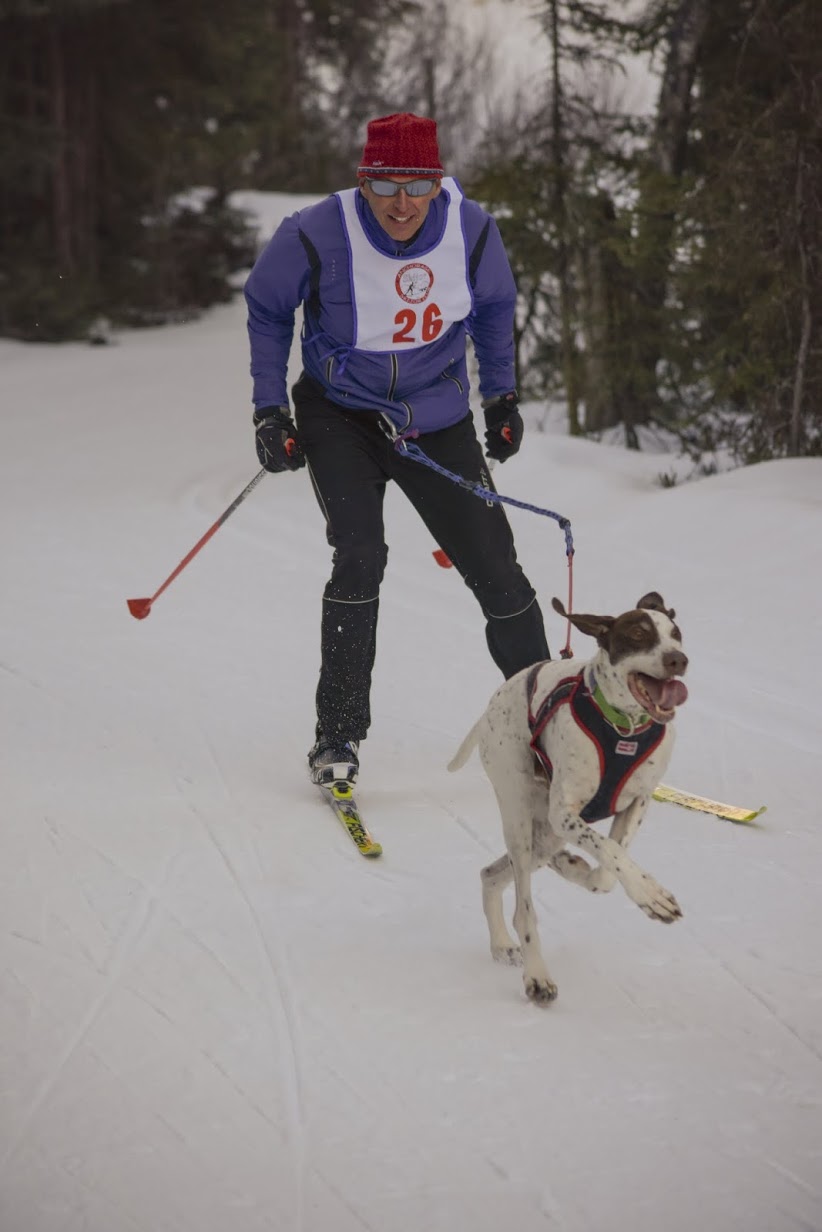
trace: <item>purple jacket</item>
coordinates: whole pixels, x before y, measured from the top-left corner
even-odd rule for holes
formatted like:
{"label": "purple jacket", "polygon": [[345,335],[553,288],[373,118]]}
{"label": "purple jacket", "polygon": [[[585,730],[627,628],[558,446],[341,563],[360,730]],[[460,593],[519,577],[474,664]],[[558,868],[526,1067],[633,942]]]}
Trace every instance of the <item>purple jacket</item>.
{"label": "purple jacket", "polygon": [[[303,368],[325,391],[328,399],[347,409],[384,412],[400,430],[412,428],[424,433],[450,426],[469,414],[469,384],[466,365],[466,333],[472,337],[479,367],[481,397],[487,399],[515,389],[513,327],[517,289],[495,220],[476,202],[465,198],[460,209],[474,306],[468,318],[451,326],[431,344],[401,353],[366,352],[353,349],[354,320],[350,289],[348,246],[337,197],[331,196],[284,219],[255,264],[244,287],[247,304],[254,406],[287,406],[286,371],[293,337],[295,309],[304,304],[304,325],[301,343]],[[371,241],[388,255],[415,258],[436,245],[445,227],[447,191],[432,200],[421,232],[406,246],[397,247],[377,221],[361,193],[357,197],[357,212]]]}

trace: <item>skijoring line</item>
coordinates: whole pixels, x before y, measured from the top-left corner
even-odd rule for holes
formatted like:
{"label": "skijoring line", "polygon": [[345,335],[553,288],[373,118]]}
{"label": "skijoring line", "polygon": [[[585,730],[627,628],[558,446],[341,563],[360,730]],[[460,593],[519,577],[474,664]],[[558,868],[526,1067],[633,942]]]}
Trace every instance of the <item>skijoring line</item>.
{"label": "skijoring line", "polygon": [[564,533],[566,546],[566,555],[570,558],[575,554],[570,519],[553,511],[503,495],[450,471],[434,461],[417,445],[409,442],[408,438],[418,435],[417,430],[396,437],[395,447],[399,452],[423,464],[484,500],[496,503],[504,503],[554,519]]}
{"label": "skijoring line", "polygon": [[[431,469],[487,502],[507,504],[554,519],[564,533],[568,566],[568,596],[567,611],[569,615],[573,610],[573,558],[575,552],[570,520],[565,516],[550,510],[500,494],[451,471],[437,463],[409,439],[420,435],[415,428],[404,433],[397,434],[394,439],[394,447],[401,454],[425,465]],[[559,656],[566,660],[573,657],[571,646],[571,623],[569,618],[567,622],[566,642]]]}

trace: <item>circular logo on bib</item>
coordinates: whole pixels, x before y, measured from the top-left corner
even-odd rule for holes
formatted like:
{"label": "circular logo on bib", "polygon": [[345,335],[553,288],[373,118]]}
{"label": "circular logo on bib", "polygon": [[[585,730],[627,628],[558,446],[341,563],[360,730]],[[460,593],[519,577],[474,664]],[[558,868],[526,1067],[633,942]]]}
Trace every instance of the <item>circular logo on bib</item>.
{"label": "circular logo on bib", "polygon": [[430,268],[424,264],[415,262],[407,264],[400,269],[396,277],[395,284],[397,292],[405,302],[415,304],[422,303],[428,296],[434,283],[434,275]]}

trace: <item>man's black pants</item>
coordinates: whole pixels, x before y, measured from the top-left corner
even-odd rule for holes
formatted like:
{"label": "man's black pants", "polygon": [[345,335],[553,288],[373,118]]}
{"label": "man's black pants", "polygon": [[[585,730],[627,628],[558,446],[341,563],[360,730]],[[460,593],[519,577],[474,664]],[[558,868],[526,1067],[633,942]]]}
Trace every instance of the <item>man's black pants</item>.
{"label": "man's black pants", "polygon": [[[321,666],[317,697],[317,726],[322,733],[361,741],[370,725],[370,687],[375,654],[379,590],[389,553],[384,541],[383,504],[387,481],[394,480],[416,509],[434,539],[446,553],[481,606],[486,619],[486,637],[491,656],[506,678],[532,663],[550,658],[541,613],[534,591],[518,563],[509,522],[500,503],[490,504],[419,462],[400,454],[381,426],[377,413],[350,412],[328,400],[316,382],[303,375],[293,389],[296,423],[318,502],[326,520],[328,541],[334,549],[332,574],[324,593],[321,632]],[[470,415],[452,427],[423,435],[417,443],[434,462],[474,482],[493,487]]]}

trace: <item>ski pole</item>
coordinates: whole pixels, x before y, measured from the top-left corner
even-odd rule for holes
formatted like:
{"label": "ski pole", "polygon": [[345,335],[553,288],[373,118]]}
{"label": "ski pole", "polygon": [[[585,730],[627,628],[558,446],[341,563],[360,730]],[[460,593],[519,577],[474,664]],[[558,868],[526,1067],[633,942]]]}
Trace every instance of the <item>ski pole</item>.
{"label": "ski pole", "polygon": [[263,467],[251,481],[220,516],[179,564],[151,598],[127,599],[127,605],[131,615],[137,619],[144,619],[149,615],[153,603],[180,573],[229,517],[254,489],[267,472]]}

